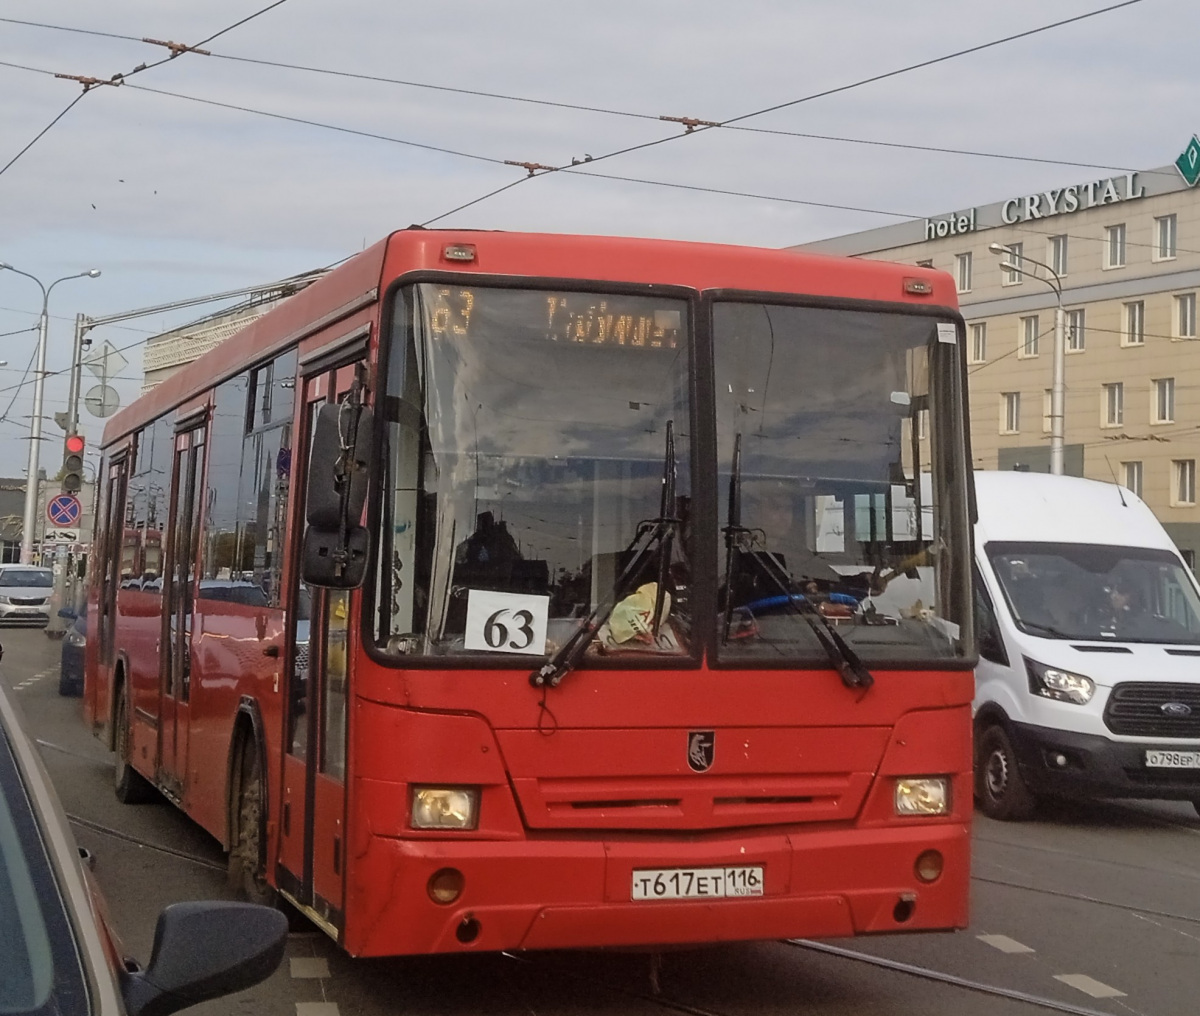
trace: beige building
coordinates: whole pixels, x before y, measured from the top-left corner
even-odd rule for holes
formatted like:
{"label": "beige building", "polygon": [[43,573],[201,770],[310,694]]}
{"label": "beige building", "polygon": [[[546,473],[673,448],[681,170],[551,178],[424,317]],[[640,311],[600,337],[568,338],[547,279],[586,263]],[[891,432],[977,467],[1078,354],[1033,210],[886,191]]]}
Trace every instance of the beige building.
{"label": "beige building", "polygon": [[[993,203],[805,245],[795,248],[929,265],[954,275],[966,323],[973,454],[976,468],[1049,470],[1050,404],[1057,301],[1051,269],[1061,278],[1065,346],[1064,457],[1066,473],[1121,482],[1145,498],[1194,567],[1200,550],[1200,505],[1197,501],[1197,463],[1200,458],[1200,344],[1197,326],[1197,295],[1200,289],[1200,145],[1194,137],[1174,166],[1079,181],[1068,176],[1039,193],[1014,195]],[[1007,258],[988,249],[994,242],[1007,246],[1016,256]],[[1001,267],[1004,260],[1020,265],[1019,271]]]}

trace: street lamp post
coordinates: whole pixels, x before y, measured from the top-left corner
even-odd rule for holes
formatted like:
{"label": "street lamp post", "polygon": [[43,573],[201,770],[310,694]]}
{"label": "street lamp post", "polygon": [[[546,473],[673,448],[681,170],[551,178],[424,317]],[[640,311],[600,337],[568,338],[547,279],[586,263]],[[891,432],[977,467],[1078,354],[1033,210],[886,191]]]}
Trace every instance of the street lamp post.
{"label": "street lamp post", "polygon": [[[1064,472],[1065,391],[1065,314],[1063,305],[1061,275],[1050,266],[1023,253],[1019,254],[1001,243],[991,243],[988,250],[1011,259],[1001,262],[1000,267],[1010,271],[1026,274],[1050,287],[1056,296],[1055,330],[1052,362],[1050,460],[1050,473],[1061,476]],[[1052,278],[1046,278],[1034,273],[1026,273],[1022,266],[1025,262],[1044,269]]]}
{"label": "street lamp post", "polygon": [[43,301],[39,321],[33,410],[32,414],[21,548],[21,563],[33,563],[33,543],[36,520],[39,481],[38,477],[47,345],[48,317],[48,304],[50,293],[58,283],[72,279],[85,277],[96,278],[102,273],[96,269],[56,279],[47,287],[35,276],[17,269],[8,263],[0,262],[0,270],[8,270],[33,280],[42,291]]}

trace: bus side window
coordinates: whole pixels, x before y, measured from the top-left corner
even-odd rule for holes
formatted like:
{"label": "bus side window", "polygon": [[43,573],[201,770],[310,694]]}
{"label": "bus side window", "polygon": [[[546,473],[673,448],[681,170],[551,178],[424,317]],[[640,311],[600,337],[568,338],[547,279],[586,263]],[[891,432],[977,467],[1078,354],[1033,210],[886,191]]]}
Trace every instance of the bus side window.
{"label": "bus side window", "polygon": [[1009,662],[1000,631],[993,604],[983,583],[981,575],[976,571],[974,577],[974,601],[975,621],[980,657],[996,664],[1007,666]]}

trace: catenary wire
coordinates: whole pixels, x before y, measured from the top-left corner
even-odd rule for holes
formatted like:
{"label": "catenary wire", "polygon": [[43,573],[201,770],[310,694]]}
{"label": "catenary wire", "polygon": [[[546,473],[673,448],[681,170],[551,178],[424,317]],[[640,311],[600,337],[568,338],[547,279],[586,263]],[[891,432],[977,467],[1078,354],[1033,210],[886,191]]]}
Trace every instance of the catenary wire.
{"label": "catenary wire", "polygon": [[[84,83],[83,89],[57,116],[0,169],[0,177],[25,154],[73,109],[96,86]],[[287,2],[287,0],[276,0],[266,7],[209,36],[193,46],[201,46],[214,39]],[[109,83],[115,84],[124,82],[128,77],[162,65],[174,59],[186,50],[173,51],[168,57],[148,64],[144,63],[124,74],[114,74]]]}
{"label": "catenary wire", "polygon": [[[642,112],[452,86],[237,55],[210,52],[205,54],[215,59],[358,81],[419,89],[571,111],[661,122],[661,116]],[[938,146],[848,137],[757,127],[729,123],[720,125],[732,131],[904,150],[1090,169],[1103,169],[1112,171],[1152,173],[1157,171],[1135,170],[1128,167],[1092,162]],[[144,42],[140,37],[10,18],[0,18],[0,22],[135,42]]]}
{"label": "catenary wire", "polygon": [[[208,52],[204,54],[214,59],[352,80],[566,110],[661,122],[661,115],[636,111],[473,89],[302,64],[229,54]],[[787,137],[1001,160],[1131,172],[1151,172],[1100,163],[925,145],[809,133],[725,123],[720,125],[734,131]],[[65,32],[144,43],[141,37],[19,19],[0,17],[0,22]]]}
{"label": "catenary wire", "polygon": [[[953,52],[843,85],[777,104],[721,121],[719,126],[736,123],[772,112],[850,90],[1001,45],[1143,2],[1143,0],[1121,0],[1121,2],[1097,10]],[[674,134],[658,139],[629,146],[600,155],[590,160],[590,164],[645,150],[705,132],[714,128],[701,125],[682,134]],[[463,208],[487,199],[490,194],[427,220],[422,224],[428,226]],[[544,171],[530,172],[527,179],[543,176],[548,172],[572,172],[572,166],[566,165]]]}

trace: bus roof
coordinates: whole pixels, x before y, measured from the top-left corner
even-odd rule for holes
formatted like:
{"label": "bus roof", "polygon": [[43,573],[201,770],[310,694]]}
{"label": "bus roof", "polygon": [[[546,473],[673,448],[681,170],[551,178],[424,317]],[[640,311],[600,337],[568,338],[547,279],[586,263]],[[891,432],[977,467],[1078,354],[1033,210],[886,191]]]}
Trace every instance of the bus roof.
{"label": "bus roof", "polygon": [[[893,263],[784,250],[692,242],[614,237],[409,228],[393,233],[330,272],[172,376],[112,418],[104,429],[104,447],[178,406],[184,405],[221,381],[374,304],[386,285],[406,272],[433,271],[471,275],[676,286],[700,290],[730,290],[801,295],[957,309],[954,280],[942,271]],[[448,260],[443,253],[453,244],[474,247],[473,261]],[[931,286],[928,294],[906,293],[905,279],[919,279]]]}
{"label": "bus roof", "polygon": [[1175,550],[1175,546],[1149,507],[1131,491],[1113,483],[1068,476],[1012,471],[979,471],[974,473],[979,518],[976,528],[976,545],[980,547],[990,541],[1041,542],[1112,545]]}

